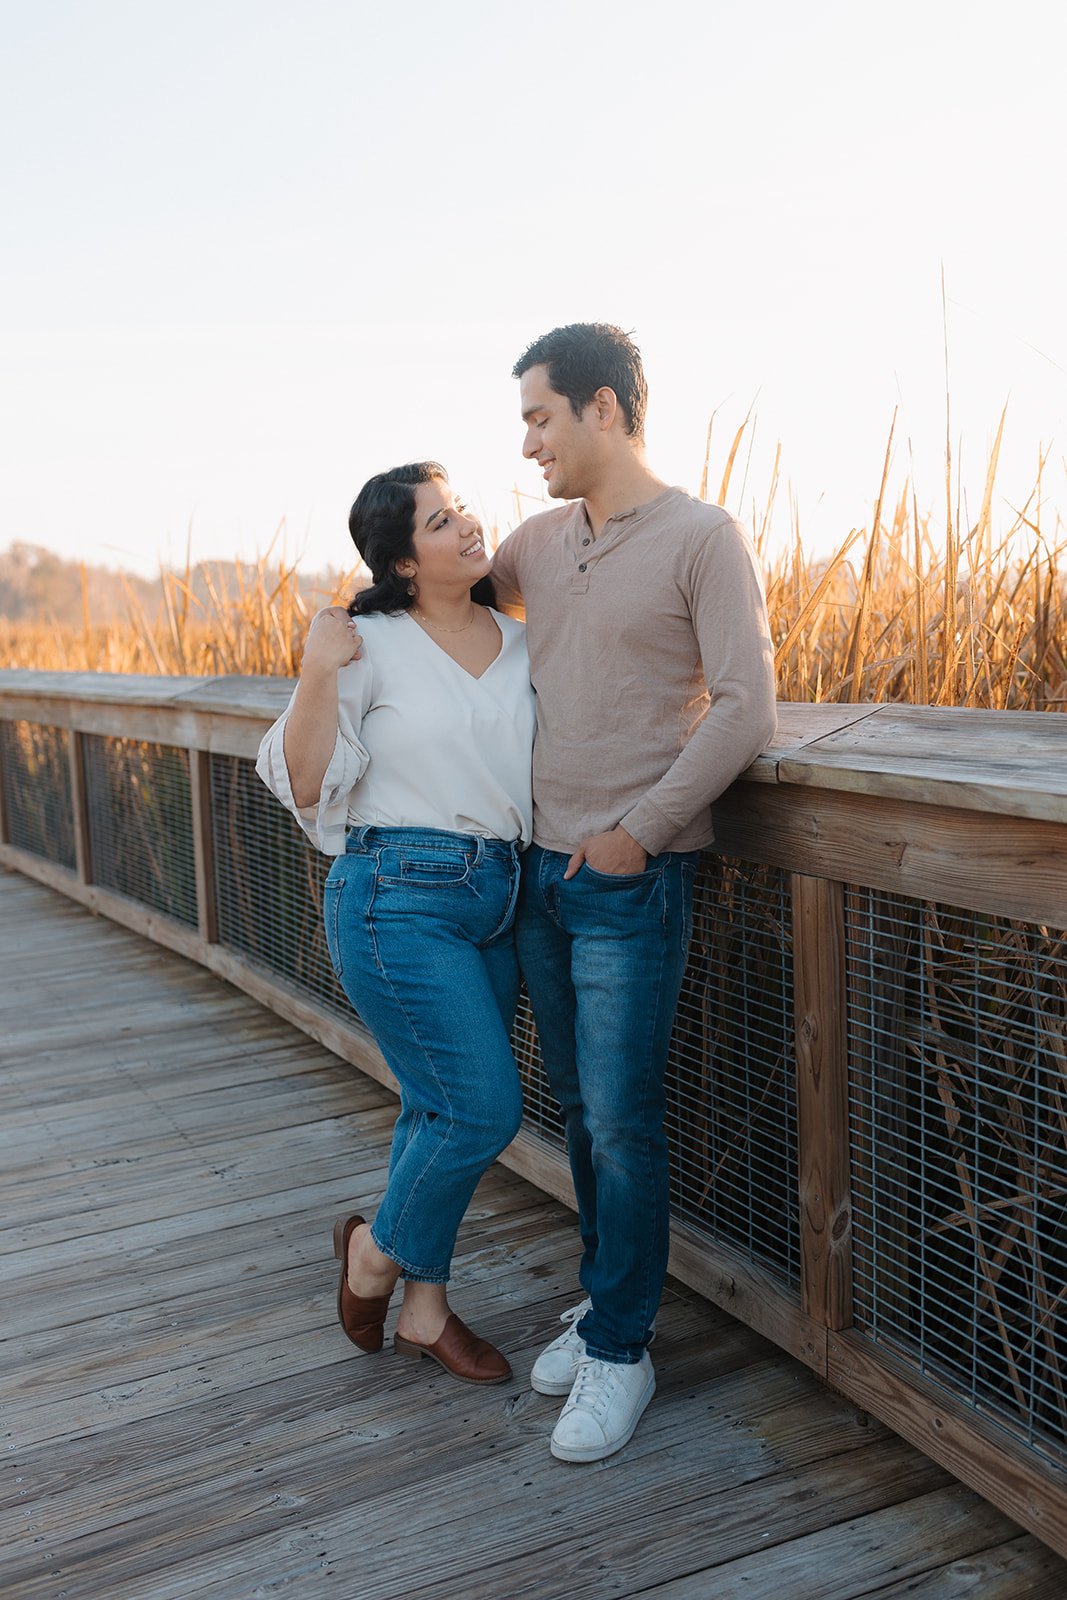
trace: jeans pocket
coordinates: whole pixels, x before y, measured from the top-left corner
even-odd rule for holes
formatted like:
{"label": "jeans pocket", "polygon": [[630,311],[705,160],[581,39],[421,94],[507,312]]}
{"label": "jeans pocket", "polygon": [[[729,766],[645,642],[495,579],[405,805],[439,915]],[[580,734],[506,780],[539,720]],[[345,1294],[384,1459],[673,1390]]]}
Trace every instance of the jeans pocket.
{"label": "jeans pocket", "polygon": [[329,957],[336,977],[339,981],[344,973],[339,934],[340,902],[345,883],[343,878],[328,877],[324,886],[323,899],[324,930]]}
{"label": "jeans pocket", "polygon": [[665,858],[651,856],[645,867],[639,873],[605,873],[593,868],[587,860],[583,862],[580,871],[598,886],[621,888],[641,886],[663,875]]}
{"label": "jeans pocket", "polygon": [[380,872],[379,883],[415,887],[455,886],[467,882],[471,865],[468,856],[462,851],[422,853],[403,850],[397,852],[391,860],[387,854],[382,865],[389,868]]}

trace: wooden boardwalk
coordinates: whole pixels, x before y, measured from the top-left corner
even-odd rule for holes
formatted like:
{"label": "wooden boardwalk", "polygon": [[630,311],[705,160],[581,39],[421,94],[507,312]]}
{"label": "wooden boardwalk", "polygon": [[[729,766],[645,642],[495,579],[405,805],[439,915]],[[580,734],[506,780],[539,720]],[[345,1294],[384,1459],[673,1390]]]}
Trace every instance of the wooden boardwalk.
{"label": "wooden boardwalk", "polygon": [[462,1387],[425,1363],[357,1355],[336,1330],[329,1223],[338,1210],[374,1204],[384,1179],[393,1103],[382,1089],[209,973],[0,868],[0,1117],[4,1514],[0,1583],[5,1600],[177,1600],[268,1595],[346,1600],[625,1600],[818,1600],[1067,1598],[1067,1564],[764,1341],[687,1290],[669,1286],[654,1352],[660,1392],[630,1446],[596,1467],[564,1467],[547,1453],[558,1402],[534,1395],[525,1383],[534,1356],[576,1294],[573,1217],[500,1167],[486,1177],[461,1235],[453,1297],[458,1310],[509,1351],[517,1377],[499,1390]]}

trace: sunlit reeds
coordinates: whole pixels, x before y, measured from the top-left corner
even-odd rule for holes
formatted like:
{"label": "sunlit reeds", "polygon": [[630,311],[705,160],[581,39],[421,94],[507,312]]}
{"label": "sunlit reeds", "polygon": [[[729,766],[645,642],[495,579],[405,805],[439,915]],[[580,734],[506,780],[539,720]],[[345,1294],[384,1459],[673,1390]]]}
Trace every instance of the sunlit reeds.
{"label": "sunlit reeds", "polygon": [[[710,474],[714,428],[710,427],[700,492],[740,513],[751,528],[766,578],[780,699],[802,701],[879,701],[1039,710],[1067,710],[1067,532],[1044,498],[1047,457],[1041,459],[1035,481],[1003,525],[995,529],[994,506],[1004,499],[997,482],[1003,415],[986,465],[977,520],[966,526],[947,448],[945,516],[920,511],[912,480],[892,487],[891,465],[896,429],[891,427],[871,515],[852,528],[828,557],[812,558],[801,539],[796,503],[789,503],[786,538],[779,525],[781,447],[776,453],[765,495],[749,495],[747,464],[741,496],[731,494],[738,461],[752,452],[752,413],[730,437],[717,485]],[[148,615],[130,590],[125,619],[95,624],[85,603],[80,623],[43,617],[30,622],[0,622],[0,660],[10,666],[131,673],[296,675],[310,615],[316,606],[349,597],[358,573],[353,569],[309,599],[298,581],[295,563],[262,559],[230,569],[201,569],[201,585],[194,589],[191,571],[161,574],[162,601],[156,615]]]}
{"label": "sunlit reeds", "polygon": [[298,579],[295,562],[272,562],[269,552],[252,563],[231,562],[198,568],[199,585],[189,564],[182,573],[166,570],[160,573],[161,600],[157,612],[150,616],[129,585],[126,589],[126,616],[94,623],[85,593],[84,572],[82,616],[78,625],[48,617],[15,622],[0,618],[0,662],[9,667],[171,675],[210,676],[226,674],[295,676],[299,669],[303,640],[315,609],[351,596],[356,569],[340,572],[310,596]]}
{"label": "sunlit reeds", "polygon": [[[774,552],[773,513],[779,486],[779,449],[766,501],[748,507],[748,517],[766,577],[780,699],[799,701],[864,701],[979,706],[1001,709],[1067,709],[1067,531],[1043,502],[1043,457],[1034,486],[1002,531],[994,534],[993,507],[1004,416],[986,467],[979,515],[972,527],[961,526],[958,504],[948,501],[945,527],[936,528],[931,515],[920,513],[913,485],[907,481],[891,496],[889,478],[895,427],[891,427],[871,522],[852,529],[829,558],[813,562],[802,545],[794,506],[790,508],[790,538]],[[728,504],[731,478],[745,422],[732,442],[716,500]]]}

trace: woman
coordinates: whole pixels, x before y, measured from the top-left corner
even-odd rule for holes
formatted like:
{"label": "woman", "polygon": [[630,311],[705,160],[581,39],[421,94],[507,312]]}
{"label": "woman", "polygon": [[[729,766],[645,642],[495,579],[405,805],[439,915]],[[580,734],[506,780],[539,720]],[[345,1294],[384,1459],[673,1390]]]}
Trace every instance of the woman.
{"label": "woman", "polygon": [[447,1284],[457,1229],[481,1175],[517,1132],[521,1116],[521,1086],[508,1039],[519,990],[512,929],[519,871],[518,850],[530,842],[533,703],[522,625],[494,610],[481,527],[454,496],[442,466],[426,461],[375,476],[363,487],[350,513],[350,533],[373,579],[348,607],[319,611],[308,633],[299,684],[289,706],[262,742],[256,770],[321,849],[337,856],[324,888],[326,938],[337,977],[398,1080],[401,1099],[385,1194],[372,1224],[357,1214],[337,1220],[333,1243],[341,1267],[337,1313],[347,1337],[364,1351],[380,1350],[387,1307],[398,1276],[406,1280],[393,1346],[410,1357],[430,1356],[456,1376],[470,1382],[503,1382],[512,1374],[506,1358],[449,1310]]}

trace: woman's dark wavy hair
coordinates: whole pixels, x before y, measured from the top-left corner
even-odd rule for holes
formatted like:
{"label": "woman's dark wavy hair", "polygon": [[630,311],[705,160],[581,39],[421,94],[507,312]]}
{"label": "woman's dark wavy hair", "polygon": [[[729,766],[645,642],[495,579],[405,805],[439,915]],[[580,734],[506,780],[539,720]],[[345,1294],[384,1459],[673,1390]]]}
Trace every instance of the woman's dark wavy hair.
{"label": "woman's dark wavy hair", "polygon": [[[376,475],[363,484],[349,514],[349,532],[358,552],[371,573],[371,584],[354,596],[348,607],[349,615],[363,615],[379,612],[398,614],[411,608],[418,596],[408,591],[411,581],[395,571],[397,562],[416,559],[413,536],[415,529],[415,492],[417,485],[437,479],[447,481],[446,469],[435,460],[407,464]],[[485,576],[472,587],[471,597],[477,604],[494,605],[495,597],[491,579]]]}

